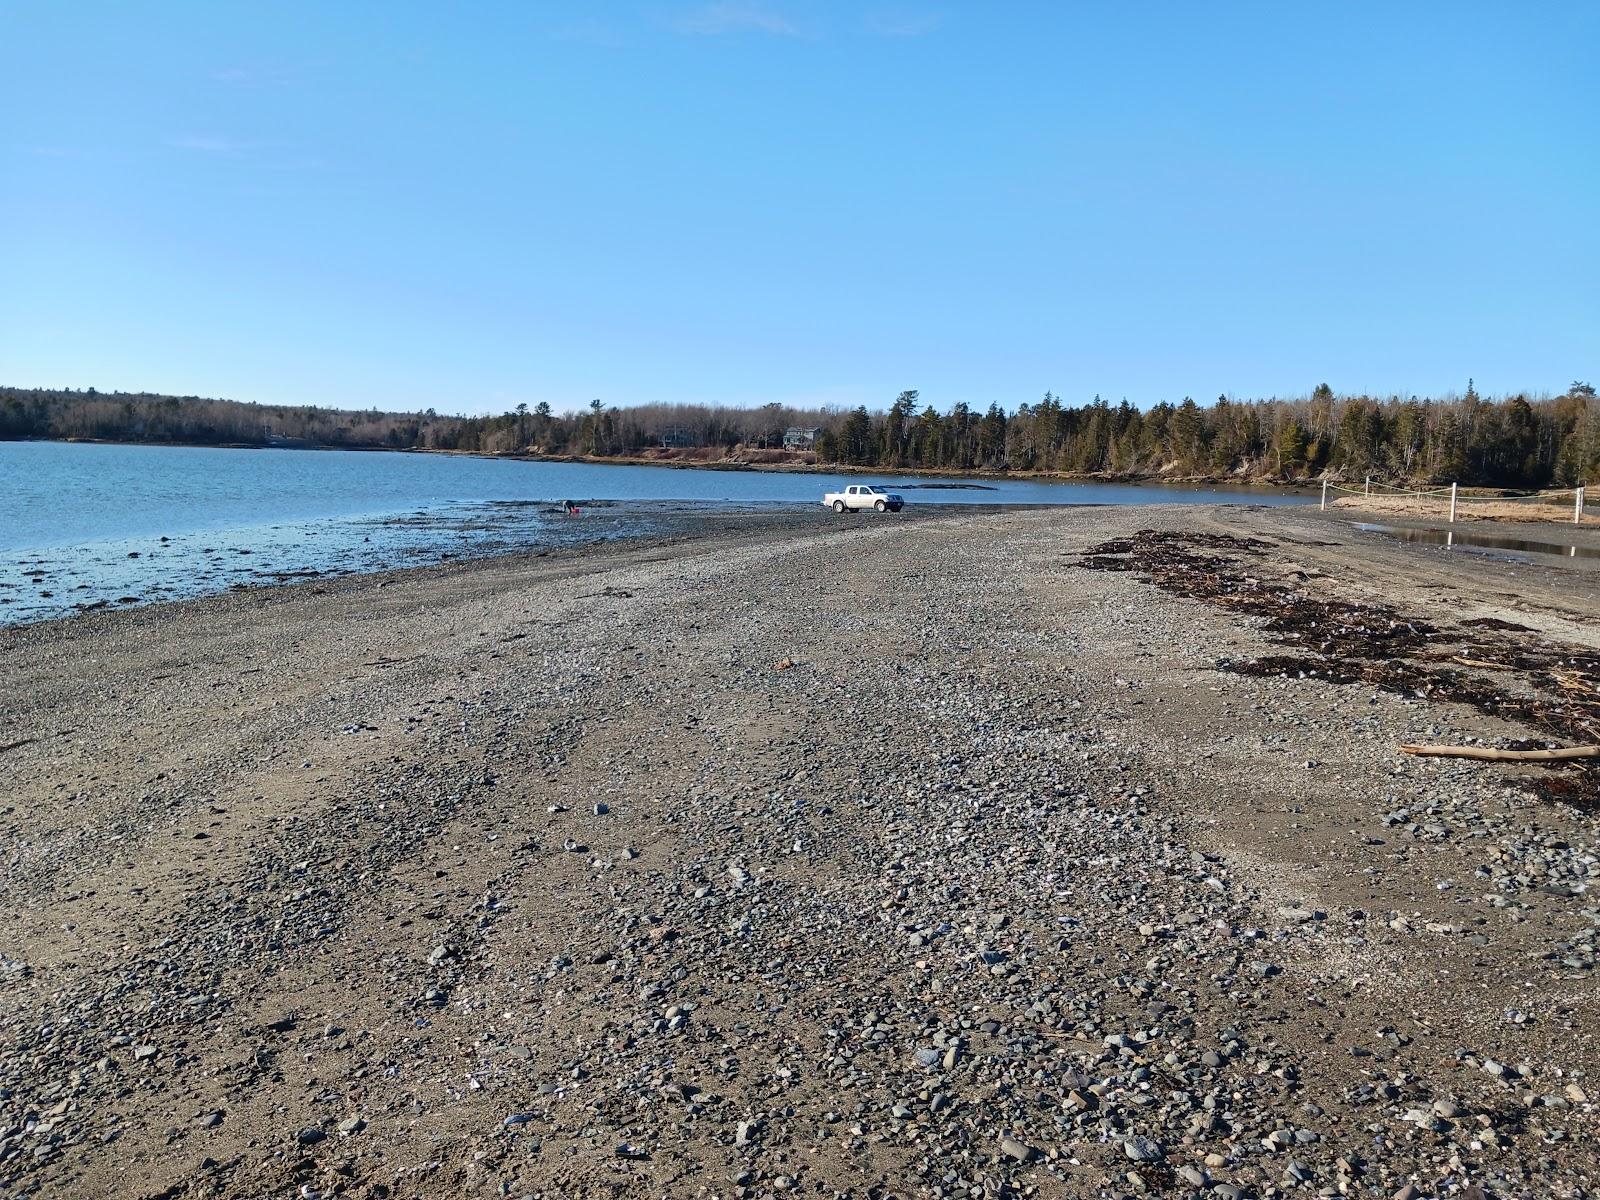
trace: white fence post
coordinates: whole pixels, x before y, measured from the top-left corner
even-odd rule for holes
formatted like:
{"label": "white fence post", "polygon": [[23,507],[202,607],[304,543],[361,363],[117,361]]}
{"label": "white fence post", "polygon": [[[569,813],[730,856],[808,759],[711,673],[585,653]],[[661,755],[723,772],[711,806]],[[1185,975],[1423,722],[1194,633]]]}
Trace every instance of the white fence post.
{"label": "white fence post", "polygon": [[1581,485],[1576,488],[1575,498],[1574,524],[1581,524],[1583,512],[1585,488]]}
{"label": "white fence post", "polygon": [[1322,487],[1321,510],[1325,512],[1328,506],[1328,481],[1324,479]]}
{"label": "white fence post", "polygon": [[1364,489],[1364,493],[1366,497],[1370,498],[1371,478],[1370,474],[1365,476]]}
{"label": "white fence post", "polygon": [[1456,522],[1457,510],[1457,498],[1458,484],[1453,482],[1451,486],[1450,498],[1449,523],[1453,524]]}

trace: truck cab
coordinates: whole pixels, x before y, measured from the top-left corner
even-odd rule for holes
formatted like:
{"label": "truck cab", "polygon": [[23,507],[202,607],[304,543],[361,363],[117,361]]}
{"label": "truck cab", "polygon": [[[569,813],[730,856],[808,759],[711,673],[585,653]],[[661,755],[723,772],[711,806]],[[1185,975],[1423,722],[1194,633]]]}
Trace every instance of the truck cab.
{"label": "truck cab", "polygon": [[869,509],[878,512],[892,511],[897,512],[903,508],[904,502],[901,496],[874,485],[849,485],[842,491],[825,494],[822,503],[841,514],[847,511],[857,512]]}

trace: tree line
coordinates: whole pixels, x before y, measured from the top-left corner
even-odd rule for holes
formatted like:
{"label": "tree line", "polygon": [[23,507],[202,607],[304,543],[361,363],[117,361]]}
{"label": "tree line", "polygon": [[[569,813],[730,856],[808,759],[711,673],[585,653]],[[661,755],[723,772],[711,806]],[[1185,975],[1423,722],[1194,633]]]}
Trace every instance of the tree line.
{"label": "tree line", "polygon": [[[211,445],[304,445],[340,448],[429,450],[558,456],[690,458],[708,461],[801,461],[871,468],[1297,480],[1333,473],[1517,488],[1600,483],[1600,402],[1590,384],[1576,381],[1560,396],[1481,398],[1470,381],[1464,393],[1431,398],[1337,394],[1324,383],[1303,397],[1157,404],[1147,409],[1100,399],[1074,407],[1048,391],[1038,402],[980,409],[961,402],[941,413],[911,389],[880,410],[799,409],[777,404],[743,408],[685,405],[610,406],[599,401],[559,415],[544,403],[485,417],[254,404],[216,399],[86,390],[0,388],[0,438],[67,438]],[[805,454],[785,454],[784,435],[791,427],[816,431],[814,444]]]}
{"label": "tree line", "polygon": [[1411,481],[1454,481],[1472,485],[1526,488],[1600,481],[1600,403],[1591,384],[1578,381],[1559,397],[1484,399],[1469,382],[1465,393],[1438,398],[1340,396],[1324,383],[1302,398],[1239,401],[1223,396],[1203,407],[1190,398],[1141,410],[1124,401],[1114,406],[1097,397],[1088,405],[1070,407],[1051,393],[1010,413],[996,403],[981,412],[959,403],[945,414],[919,404],[917,392],[905,392],[881,415],[858,408],[839,419],[818,441],[823,458],[847,464],[1138,476],[1240,477],[1289,480],[1314,478],[1328,472]]}

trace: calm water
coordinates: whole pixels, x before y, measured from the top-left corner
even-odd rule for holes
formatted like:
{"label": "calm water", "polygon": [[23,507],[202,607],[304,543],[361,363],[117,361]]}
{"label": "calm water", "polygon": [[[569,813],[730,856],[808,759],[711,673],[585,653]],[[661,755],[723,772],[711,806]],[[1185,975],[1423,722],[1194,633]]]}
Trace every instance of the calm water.
{"label": "calm water", "polygon": [[1367,523],[1356,523],[1356,528],[1366,532],[1374,532],[1408,542],[1442,546],[1506,557],[1525,559],[1528,555],[1555,556],[1571,558],[1600,558],[1600,549],[1567,543],[1551,542],[1464,530],[1425,528],[1406,528]]}
{"label": "calm water", "polygon": [[[523,462],[416,454],[0,442],[0,624],[41,619],[91,607],[136,603],[326,573],[371,570],[619,535],[622,527],[602,507],[580,522],[551,510],[560,500],[817,505],[822,494],[866,477]],[[1268,491],[1193,489],[1074,483],[916,479],[887,481],[912,504],[989,504],[1300,503],[1305,498]]]}

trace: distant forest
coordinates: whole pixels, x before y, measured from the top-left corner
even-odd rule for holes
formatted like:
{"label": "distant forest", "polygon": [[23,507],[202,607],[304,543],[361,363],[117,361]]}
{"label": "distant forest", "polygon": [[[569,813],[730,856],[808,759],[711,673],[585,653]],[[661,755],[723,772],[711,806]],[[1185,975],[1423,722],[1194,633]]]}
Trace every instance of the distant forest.
{"label": "distant forest", "polygon": [[[251,404],[227,400],[88,390],[0,388],[0,439],[39,438],[214,445],[279,445],[759,463],[808,462],[864,467],[1186,478],[1309,479],[1325,473],[1516,488],[1600,483],[1600,402],[1592,385],[1576,381],[1562,396],[1482,398],[1469,382],[1466,392],[1431,399],[1337,394],[1324,383],[1300,398],[1162,403],[1145,410],[1101,400],[1073,407],[1051,394],[1009,410],[996,403],[981,410],[960,402],[944,413],[921,403],[917,391],[902,392],[885,410],[800,410],[776,404],[747,408],[677,405],[609,406],[597,400],[575,412],[554,414],[547,403],[482,417]],[[785,452],[784,435],[791,428],[817,431],[807,452]]]}

